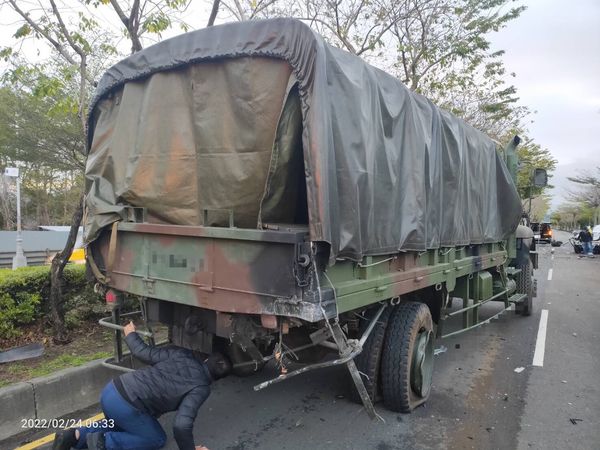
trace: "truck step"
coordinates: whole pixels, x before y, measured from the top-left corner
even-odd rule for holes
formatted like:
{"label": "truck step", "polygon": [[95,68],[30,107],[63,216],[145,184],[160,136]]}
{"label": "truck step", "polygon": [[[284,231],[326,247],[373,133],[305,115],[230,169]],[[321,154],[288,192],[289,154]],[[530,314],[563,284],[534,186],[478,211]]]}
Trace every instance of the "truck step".
{"label": "truck step", "polygon": [[512,267],[506,267],[505,270],[507,275],[512,278],[518,274],[521,273],[522,270],[518,268]]}
{"label": "truck step", "polygon": [[523,301],[527,298],[527,294],[520,293],[516,293],[512,295],[511,295],[508,300],[511,303],[519,303]]}

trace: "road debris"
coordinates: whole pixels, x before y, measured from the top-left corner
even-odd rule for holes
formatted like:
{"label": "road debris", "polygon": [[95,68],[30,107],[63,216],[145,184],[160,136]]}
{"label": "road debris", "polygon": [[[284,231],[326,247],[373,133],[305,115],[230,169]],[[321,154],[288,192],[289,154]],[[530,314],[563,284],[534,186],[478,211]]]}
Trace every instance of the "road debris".
{"label": "road debris", "polygon": [[570,421],[573,425],[577,425],[577,422],[579,422],[583,421],[583,419],[577,418],[571,418],[569,419]]}
{"label": "road debris", "polygon": [[523,367],[518,367],[514,369],[514,372],[519,373],[523,372],[525,368]]}
{"label": "road debris", "polygon": [[0,352],[0,363],[5,363],[22,360],[29,359],[41,356],[44,352],[44,346],[39,343],[34,343],[26,345],[17,347],[4,351]]}
{"label": "road debris", "polygon": [[446,347],[442,345],[434,350],[434,355],[439,355],[437,354],[445,353],[447,351],[447,347]]}

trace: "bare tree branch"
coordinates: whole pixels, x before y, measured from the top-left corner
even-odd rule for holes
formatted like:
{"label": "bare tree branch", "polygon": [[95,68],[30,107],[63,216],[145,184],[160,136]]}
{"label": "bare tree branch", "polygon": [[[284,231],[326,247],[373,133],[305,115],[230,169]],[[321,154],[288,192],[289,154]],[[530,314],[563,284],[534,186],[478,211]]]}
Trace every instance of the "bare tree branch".
{"label": "bare tree branch", "polygon": [[10,4],[14,11],[18,13],[34,30],[45,38],[59,53],[69,64],[74,65],[79,65],[74,59],[67,51],[62,44],[61,44],[55,39],[46,31],[39,26],[36,22],[31,19],[29,15],[22,11],[17,5],[15,0],[8,0],[9,5]]}
{"label": "bare tree branch", "polygon": [[81,57],[85,56],[85,52],[83,50],[73,39],[70,33],[66,27],[59,11],[54,0],[50,0],[51,7],[54,14],[57,20],[60,30],[72,49]]}
{"label": "bare tree branch", "polygon": [[137,13],[139,10],[139,0],[135,0],[131,12],[131,16],[129,17],[125,14],[123,10],[120,6],[117,0],[110,0],[110,2],[113,7],[119,18],[125,27],[130,37],[132,44],[132,53],[139,51],[143,48],[139,36],[137,27],[133,27],[133,23],[137,20],[139,24],[139,18]]}
{"label": "bare tree branch", "polygon": [[248,20],[246,14],[239,1],[240,0],[234,0],[234,3],[236,8],[239,15],[239,20],[243,21]]}
{"label": "bare tree branch", "polygon": [[252,12],[249,18],[253,19],[258,16],[258,15],[269,7],[277,2],[277,0],[259,0]]}
{"label": "bare tree branch", "polygon": [[219,9],[220,4],[220,0],[214,0],[213,3],[212,8],[209,19],[207,24],[207,28],[213,26],[217,16]]}
{"label": "bare tree branch", "polygon": [[80,73],[80,86],[78,110],[78,115],[81,121],[82,128],[85,132],[86,122],[85,109],[86,101],[85,103],[86,95],[86,82],[88,77],[87,72],[87,56],[83,49],[74,41],[69,31],[66,27],[61,15],[56,5],[55,0],[50,0],[53,13],[57,20],[60,30],[71,47],[80,57],[79,69]]}

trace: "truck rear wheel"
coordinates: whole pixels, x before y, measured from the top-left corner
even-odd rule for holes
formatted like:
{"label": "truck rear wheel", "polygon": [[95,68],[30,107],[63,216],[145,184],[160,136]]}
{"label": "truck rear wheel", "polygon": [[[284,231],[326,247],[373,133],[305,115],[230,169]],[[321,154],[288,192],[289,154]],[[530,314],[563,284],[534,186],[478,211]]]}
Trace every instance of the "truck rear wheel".
{"label": "truck rear wheel", "polygon": [[[380,399],[381,390],[380,381],[380,376],[381,358],[387,324],[389,316],[390,307],[388,306],[382,313],[366,341],[360,354],[354,358],[355,363],[361,375],[364,385],[371,400],[374,403]],[[373,317],[377,312],[379,308],[375,307],[370,309],[366,312],[366,320],[361,321],[360,329],[362,335],[369,325]],[[358,403],[363,403],[353,382],[351,388],[351,399]]]}
{"label": "truck rear wheel", "polygon": [[516,275],[517,292],[527,294],[527,298],[516,304],[515,312],[524,316],[530,316],[533,311],[533,269],[531,261],[530,261],[525,265],[520,266],[521,272]]}
{"label": "truck rear wheel", "polygon": [[383,348],[381,366],[381,381],[384,405],[393,411],[408,413],[428,399],[431,388],[433,370],[434,342],[433,324],[430,311],[426,304],[415,302],[404,302],[395,307],[390,314]]}

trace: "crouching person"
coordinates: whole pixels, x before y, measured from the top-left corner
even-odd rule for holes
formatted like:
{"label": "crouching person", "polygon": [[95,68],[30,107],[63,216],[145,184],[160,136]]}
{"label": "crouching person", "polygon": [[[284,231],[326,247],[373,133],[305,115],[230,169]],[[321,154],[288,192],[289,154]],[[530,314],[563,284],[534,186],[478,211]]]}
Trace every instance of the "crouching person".
{"label": "crouching person", "polygon": [[148,364],[148,367],[121,375],[112,381],[103,389],[100,400],[105,419],[89,426],[57,432],[52,450],[84,449],[101,450],[126,449],[149,450],[159,449],[166,444],[166,435],[157,419],[160,415],[172,411],[177,411],[173,426],[174,435],[180,450],[205,449],[201,446],[195,446],[193,436],[193,424],[199,409],[210,394],[210,386],[212,382],[229,374],[232,365],[223,355],[214,354],[205,359],[197,357],[195,352],[180,347],[158,348],[146,345],[136,332],[134,324],[130,322],[124,329],[125,340],[133,356]]}

